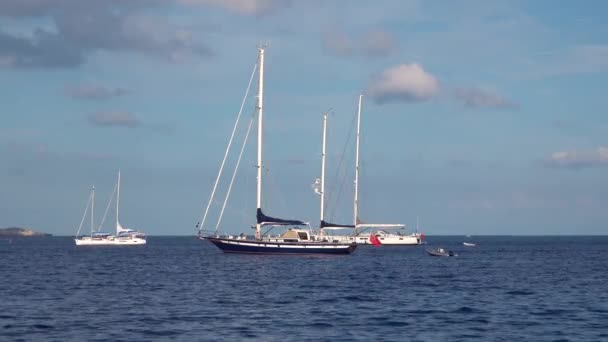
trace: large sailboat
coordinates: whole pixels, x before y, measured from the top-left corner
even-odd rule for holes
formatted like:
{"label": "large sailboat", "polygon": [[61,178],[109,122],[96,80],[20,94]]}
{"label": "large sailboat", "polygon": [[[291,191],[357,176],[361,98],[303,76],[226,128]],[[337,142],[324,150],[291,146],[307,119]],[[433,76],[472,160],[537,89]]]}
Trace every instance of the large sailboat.
{"label": "large sailboat", "polygon": [[[321,162],[321,178],[315,180],[314,189],[315,192],[320,195],[320,216],[319,235],[322,240],[335,242],[339,242],[340,239],[335,239],[332,234],[328,234],[328,231],[339,231],[347,229],[352,231],[355,227],[355,225],[346,225],[327,222],[325,219],[325,177],[326,155],[327,125],[327,120],[329,112],[325,112],[323,115],[322,143]],[[341,239],[349,242],[348,239]]]}
{"label": "large sailboat", "polygon": [[[354,231],[352,236],[334,236],[332,240],[356,242],[358,244],[374,244],[374,241],[378,241],[384,245],[420,245],[423,241],[424,235],[418,232],[410,234],[404,233],[405,225],[401,224],[380,224],[364,223],[359,216],[359,182],[360,160],[359,156],[360,152],[360,133],[361,123],[362,101],[363,95],[360,95],[358,101],[357,120],[356,143],[355,170],[355,179],[354,183],[355,187],[353,209],[354,209],[353,222]],[[371,238],[374,234],[378,239]]]}
{"label": "large sailboat", "polygon": [[[224,163],[222,163],[210,200],[202,220],[198,225],[200,239],[210,242],[224,252],[229,253],[276,254],[351,254],[358,245],[351,242],[333,242],[323,241],[309,229],[299,228],[308,224],[299,220],[288,220],[267,216],[262,210],[262,141],[264,73],[264,47],[259,47],[257,68],[258,76],[258,89],[256,110],[258,127],[257,145],[257,187],[256,196],[257,208],[256,212],[255,237],[250,237],[244,234],[236,237],[232,236],[223,236],[218,233],[219,222],[214,232],[206,232],[203,228],[208,210],[213,198],[218,181],[221,175]],[[262,233],[263,227],[277,227],[275,226],[291,227],[281,234],[273,237]],[[232,140],[232,136],[225,154],[227,155]]]}
{"label": "large sailboat", "polygon": [[[114,195],[113,192],[107,207],[103,218],[97,230],[95,229],[94,222],[95,187],[93,187],[78,230],[74,241],[77,246],[119,245],[146,245],[146,237],[144,233],[131,229],[123,227],[119,221],[120,178],[120,172],[119,170],[117,184],[114,189],[116,196],[116,231],[115,235],[105,232],[99,231],[102,226]],[[90,205],[90,212],[91,229],[90,234],[81,236],[80,233]]]}

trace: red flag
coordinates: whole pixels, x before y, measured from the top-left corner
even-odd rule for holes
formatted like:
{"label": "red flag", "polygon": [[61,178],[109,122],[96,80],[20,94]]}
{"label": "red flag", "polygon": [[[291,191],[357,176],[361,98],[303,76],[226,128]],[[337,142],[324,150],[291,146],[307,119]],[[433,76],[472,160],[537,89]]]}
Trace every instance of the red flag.
{"label": "red flag", "polygon": [[369,241],[376,247],[380,246],[381,244],[381,243],[377,236],[373,233],[371,233],[370,236]]}

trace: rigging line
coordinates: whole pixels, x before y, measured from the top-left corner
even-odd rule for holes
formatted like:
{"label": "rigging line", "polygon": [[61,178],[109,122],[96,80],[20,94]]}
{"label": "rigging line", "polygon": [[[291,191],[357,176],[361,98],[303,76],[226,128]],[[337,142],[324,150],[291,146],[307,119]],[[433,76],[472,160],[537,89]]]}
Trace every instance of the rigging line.
{"label": "rigging line", "polygon": [[249,83],[242,101],[240,109],[238,113],[236,121],[233,128],[231,136],[229,140],[227,148],[222,162],[216,179],[209,199],[208,204],[203,215],[198,224],[199,231],[202,230],[212,202],[215,195],[216,189],[223,171],[224,166],[227,159],[228,154],[231,147],[238,124],[253,80],[257,69],[257,61],[250,76]]}
{"label": "rigging line", "polygon": [[[337,184],[340,175],[340,171],[343,170],[343,165],[347,148],[352,137],[355,126],[357,115],[354,115],[352,120],[351,125],[347,139],[343,148],[340,160],[336,169],[335,178]],[[337,193],[333,208],[334,211],[337,206],[339,201],[344,187],[344,185],[346,178],[346,174],[340,183],[340,186],[338,187],[336,193]],[[334,221],[334,212],[328,209],[330,219]],[[333,191],[328,193],[327,204],[331,201]],[[333,190],[336,190],[335,184]]]}
{"label": "rigging line", "polygon": [[247,129],[245,137],[243,141],[237,162],[230,182],[224,202],[217,222],[215,231],[217,236],[219,228],[227,203],[239,166],[246,146],[251,129],[256,115],[254,111]]}
{"label": "rigging line", "polygon": [[97,231],[99,232],[104,223],[111,204],[117,189],[118,183],[116,183],[114,187],[113,191],[107,205],[102,219],[99,225],[98,226]]}
{"label": "rigging line", "polygon": [[[282,215],[289,213],[289,208],[286,201],[283,193],[281,190],[282,188],[277,178],[270,168],[264,169],[266,176],[267,181],[268,180],[266,189],[268,190],[264,200],[264,207],[267,208],[272,204],[274,204],[274,209],[277,209],[277,203],[278,205],[278,210],[276,211],[283,213]],[[281,161],[277,161],[277,165],[278,163]]]}
{"label": "rigging line", "polygon": [[81,222],[79,226],[79,228],[76,234],[76,237],[78,237],[85,219],[86,215],[88,212],[89,206],[91,202],[92,198],[92,193],[89,197],[88,201],[86,205],[85,209]]}

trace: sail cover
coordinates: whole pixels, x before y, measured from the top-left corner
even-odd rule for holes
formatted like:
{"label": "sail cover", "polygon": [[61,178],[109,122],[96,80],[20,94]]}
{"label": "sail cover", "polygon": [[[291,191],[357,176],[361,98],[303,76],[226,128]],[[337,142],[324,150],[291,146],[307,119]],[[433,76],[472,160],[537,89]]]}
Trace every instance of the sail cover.
{"label": "sail cover", "polygon": [[330,223],[323,220],[322,220],[320,224],[320,228],[330,227],[341,228],[355,228],[355,226],[353,225],[345,225]]}
{"label": "sail cover", "polygon": [[257,223],[259,224],[270,225],[305,225],[307,224],[302,221],[296,220],[288,220],[266,216],[262,211],[260,207],[259,209],[258,207],[256,216],[257,218]]}

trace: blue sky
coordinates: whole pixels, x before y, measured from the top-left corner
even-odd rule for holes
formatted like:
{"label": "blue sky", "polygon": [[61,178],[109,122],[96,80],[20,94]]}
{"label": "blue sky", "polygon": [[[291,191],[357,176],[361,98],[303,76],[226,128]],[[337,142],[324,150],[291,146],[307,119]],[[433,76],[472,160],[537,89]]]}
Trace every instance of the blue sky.
{"label": "blue sky", "polygon": [[[121,222],[154,235],[192,235],[206,204],[261,42],[269,42],[266,58],[264,211],[269,215],[318,222],[318,198],[309,185],[320,175],[321,113],[330,107],[328,150],[329,219],[346,223],[352,220],[353,143],[346,144],[359,92],[364,94],[362,138],[361,218],[367,222],[415,224],[417,215],[426,234],[606,234],[608,230],[608,124],[604,93],[608,86],[608,25],[604,19],[608,4],[603,1],[405,1],[155,0],[97,1],[67,0],[2,0],[0,6],[0,226],[25,226],[63,236],[76,232],[91,184],[96,184],[100,213],[114,185],[117,169],[122,169]],[[255,217],[255,143],[250,140],[221,228],[230,234],[248,230]],[[233,152],[238,150],[255,101],[250,95]],[[219,196],[207,223],[213,228],[223,197]],[[224,194],[235,159],[232,155],[219,194]],[[340,159],[345,164],[335,178]]]}

